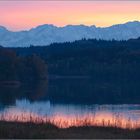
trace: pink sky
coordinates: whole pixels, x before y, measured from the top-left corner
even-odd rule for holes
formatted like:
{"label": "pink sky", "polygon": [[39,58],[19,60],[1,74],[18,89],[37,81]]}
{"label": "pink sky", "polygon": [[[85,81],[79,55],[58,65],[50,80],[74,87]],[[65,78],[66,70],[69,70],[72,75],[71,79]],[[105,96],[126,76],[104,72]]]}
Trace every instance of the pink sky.
{"label": "pink sky", "polygon": [[29,29],[36,26],[43,24],[53,24],[59,26],[63,26],[69,24],[83,24],[88,25],[105,26],[109,26],[113,24],[122,23],[129,21],[137,20],[140,21],[140,1],[97,1],[51,1],[0,1],[0,25],[4,26],[11,30],[15,31],[16,30],[22,30]]}

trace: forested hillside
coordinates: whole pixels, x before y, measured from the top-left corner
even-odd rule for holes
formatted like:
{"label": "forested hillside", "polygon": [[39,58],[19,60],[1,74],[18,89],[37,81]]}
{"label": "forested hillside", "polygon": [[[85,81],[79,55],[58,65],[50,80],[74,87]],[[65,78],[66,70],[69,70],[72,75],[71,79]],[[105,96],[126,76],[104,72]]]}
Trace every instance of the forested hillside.
{"label": "forested hillside", "polygon": [[47,67],[43,60],[39,57],[36,55],[32,55],[24,57],[17,56],[15,52],[12,50],[5,48],[0,48],[0,82],[9,82],[9,81],[25,82],[38,81],[36,80],[46,79],[47,75]]}
{"label": "forested hillside", "polygon": [[[24,79],[42,77],[44,74],[44,62],[47,66],[48,72],[48,76],[55,79],[59,77],[59,81],[49,81],[49,84],[52,84],[52,88],[49,88],[48,96],[50,100],[54,101],[69,102],[67,101],[73,102],[110,103],[140,103],[140,42],[140,38],[126,41],[119,41],[111,40],[113,41],[93,40],[86,40],[84,39],[79,41],[63,43],[58,44],[58,43],[51,44],[50,46],[32,46],[29,48],[11,48],[9,49],[15,52],[10,59],[15,65],[15,61],[18,57],[18,61],[14,68],[8,64],[8,74],[12,72],[13,73],[19,73],[17,77],[16,75],[13,77]],[[79,84],[76,78],[82,78]],[[1,68],[5,70],[4,66]],[[14,70],[19,71],[17,72],[12,71]],[[35,69],[39,69],[36,72]],[[6,77],[10,78],[11,76]]]}
{"label": "forested hillside", "polygon": [[29,48],[16,48],[12,49],[15,50],[19,56],[28,56],[32,54],[35,54],[39,56],[44,60],[45,60],[48,66],[48,69],[49,75],[86,75],[91,76],[96,79],[99,77],[100,78],[111,78],[112,76],[118,78],[123,76],[128,79],[129,78],[138,78],[139,71],[140,65],[140,39],[135,40],[123,41],[108,41],[98,40],[100,41],[94,40],[87,40],[83,39],[83,40],[72,42],[74,43],[62,43],[58,44],[56,43],[49,46],[44,47],[38,46],[32,46]]}

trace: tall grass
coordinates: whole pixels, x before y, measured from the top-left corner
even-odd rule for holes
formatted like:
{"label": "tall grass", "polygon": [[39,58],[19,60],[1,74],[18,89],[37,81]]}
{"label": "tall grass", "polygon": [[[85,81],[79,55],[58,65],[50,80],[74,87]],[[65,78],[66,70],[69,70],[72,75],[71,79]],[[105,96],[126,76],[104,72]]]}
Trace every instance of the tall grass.
{"label": "tall grass", "polygon": [[79,126],[98,126],[111,127],[133,129],[140,128],[140,122],[138,121],[131,120],[130,118],[125,118],[122,116],[118,114],[119,115],[114,115],[113,117],[109,118],[103,117],[105,118],[98,118],[98,116],[91,114],[93,115],[88,115],[80,117],[80,116],[75,117],[63,116],[58,115],[54,116],[44,116],[38,115],[34,113],[28,112],[4,112],[0,114],[0,120],[3,121],[23,122],[43,123],[50,123],[55,125],[60,128],[68,128],[74,126],[78,127]]}

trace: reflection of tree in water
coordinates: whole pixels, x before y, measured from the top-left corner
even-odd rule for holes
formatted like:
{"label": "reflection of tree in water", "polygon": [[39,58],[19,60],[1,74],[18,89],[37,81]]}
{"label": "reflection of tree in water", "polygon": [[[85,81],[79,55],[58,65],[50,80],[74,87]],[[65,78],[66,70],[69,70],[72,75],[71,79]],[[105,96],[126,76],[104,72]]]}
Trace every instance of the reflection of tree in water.
{"label": "reflection of tree in water", "polygon": [[59,79],[51,80],[49,82],[48,88],[49,100],[52,102],[64,103],[68,103],[89,104],[139,104],[140,100],[140,94],[137,94],[140,92],[139,83],[136,81],[135,83],[132,79],[132,81],[124,82],[114,79],[116,78],[109,79],[111,80],[101,79],[101,78],[97,80],[98,79],[90,78],[83,78],[79,79],[65,78],[64,77],[61,79],[57,78]]}
{"label": "reflection of tree in water", "polygon": [[45,81],[41,81],[36,84],[28,85],[27,86],[26,90],[23,86],[24,89],[23,90],[25,96],[26,94],[25,98],[29,99],[31,101],[42,100],[46,98],[47,98],[47,91],[48,85],[48,81],[47,80]]}
{"label": "reflection of tree in water", "polygon": [[15,99],[20,97],[21,95],[19,91],[19,88],[9,87],[5,86],[1,86],[3,87],[0,87],[0,102],[2,105],[6,105],[13,104],[15,103]]}
{"label": "reflection of tree in water", "polygon": [[16,99],[21,99],[25,98],[31,101],[42,100],[46,98],[47,98],[47,81],[41,81],[39,82],[30,84],[26,84],[19,87],[12,87],[4,86],[0,87],[1,94],[0,95],[0,103],[3,105],[11,105],[15,104]]}

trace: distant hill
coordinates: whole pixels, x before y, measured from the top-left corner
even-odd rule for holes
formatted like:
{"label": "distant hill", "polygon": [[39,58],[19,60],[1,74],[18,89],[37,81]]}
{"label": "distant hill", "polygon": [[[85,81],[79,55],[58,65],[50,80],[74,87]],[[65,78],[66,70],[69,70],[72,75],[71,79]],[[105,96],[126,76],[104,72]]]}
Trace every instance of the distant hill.
{"label": "distant hill", "polygon": [[[140,38],[136,39],[132,39],[125,41],[116,41],[114,40],[110,41],[91,39],[83,39],[78,41],[63,43],[54,43],[48,46],[36,46],[13,48],[0,48],[0,81],[16,80],[27,83],[31,83],[44,79],[45,76],[48,81],[48,88],[46,94],[46,98],[53,102],[78,103],[86,103],[109,104],[140,104],[140,42]],[[42,89],[41,91],[40,88],[36,97],[40,97]],[[30,92],[30,96],[35,95],[35,91],[33,95]],[[46,90],[46,88],[43,88],[43,92]],[[7,97],[4,93],[2,96]],[[22,94],[27,96],[25,93]]]}
{"label": "distant hill", "polygon": [[12,48],[12,50],[16,52],[18,56],[22,57],[26,57],[30,56],[34,54],[44,60],[47,65],[48,71],[49,82],[50,86],[48,94],[50,101],[82,103],[83,102],[90,103],[121,104],[119,103],[130,104],[140,104],[140,42],[140,38],[136,39],[131,39],[127,41],[116,41],[114,40],[110,41],[90,39],[87,40],[83,39],[78,41],[63,43],[55,43],[48,46],[40,47],[42,46],[33,46],[26,48]]}
{"label": "distant hill", "polygon": [[[87,39],[89,40],[83,39],[78,41],[62,43],[54,43],[48,46],[33,46],[26,48],[27,47],[10,48],[15,51],[18,56],[27,56],[34,55],[34,54],[40,57],[44,60],[45,60],[48,66],[48,68],[49,74],[54,75],[90,75],[90,76],[94,74],[94,70],[97,69],[96,75],[99,74],[104,74],[99,72],[98,68],[101,66],[102,67],[108,67],[110,68],[105,71],[111,71],[116,70],[123,67],[124,66],[129,64],[133,65],[134,64],[139,65],[140,59],[140,38],[136,39],[132,39],[125,41],[118,41],[114,40],[110,41],[91,39]],[[114,66],[117,68],[109,69]],[[104,72],[104,68],[100,69]],[[113,75],[116,76],[116,74]],[[132,68],[134,67],[129,67]]]}
{"label": "distant hill", "polygon": [[113,40],[111,39],[120,40],[127,40],[132,38],[136,38],[140,37],[140,22],[138,21],[134,21],[132,22],[128,22],[123,24],[119,24],[108,27],[104,27],[104,28],[94,26],[76,25],[69,25],[62,27],[57,27],[53,25],[47,24],[38,26],[38,27],[30,29],[31,30],[25,31],[13,32],[8,30],[4,27],[0,26],[0,45],[4,46],[5,47],[28,47],[31,45],[39,45],[41,46],[48,45],[55,42],[59,43],[62,42],[71,42],[77,40],[81,40],[82,38],[89,39],[94,39]]}

